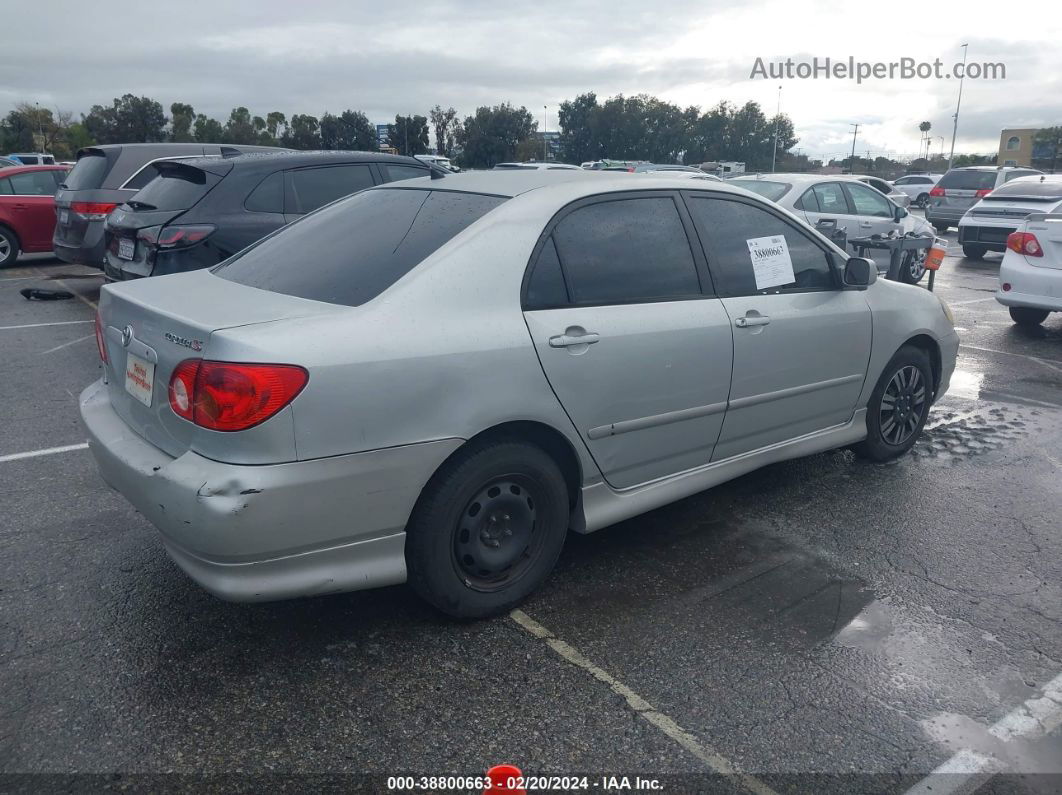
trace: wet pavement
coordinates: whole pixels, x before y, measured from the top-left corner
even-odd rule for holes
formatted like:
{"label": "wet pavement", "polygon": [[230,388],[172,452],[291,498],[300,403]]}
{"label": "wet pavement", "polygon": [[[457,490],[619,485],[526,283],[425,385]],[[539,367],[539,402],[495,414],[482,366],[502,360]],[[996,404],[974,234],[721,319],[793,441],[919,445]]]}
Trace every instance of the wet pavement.
{"label": "wet pavement", "polygon": [[[389,775],[480,775],[492,764],[512,762],[529,774],[589,774],[588,790],[609,791],[601,775],[657,777],[666,791],[905,792],[958,753],[995,760],[984,776],[962,779],[982,792],[1055,792],[1062,788],[1062,733],[1050,705],[1062,703],[1062,383],[1062,316],[1052,315],[1040,330],[1019,330],[993,299],[999,256],[977,263],[962,259],[951,232],[951,249],[935,288],[952,305],[963,342],[952,391],[936,406],[923,439],[907,457],[882,467],[837,451],[771,466],[697,496],[589,536],[571,536],[553,578],[521,609],[528,619],[456,624],[440,618],[402,587],[278,604],[233,606],[199,591],[167,558],[154,530],[99,478],[85,449],[7,461],[4,456],[82,443],[75,397],[99,372],[91,321],[100,280],[89,271],[37,256],[0,272],[0,349],[5,365],[0,387],[0,492],[4,501],[0,535],[0,770],[5,789],[152,788],[286,782],[245,776],[296,775],[295,786],[386,791]],[[77,294],[71,301],[28,302],[18,289],[54,285]],[[716,777],[728,765],[752,778]],[[937,794],[960,780],[938,779]]]}

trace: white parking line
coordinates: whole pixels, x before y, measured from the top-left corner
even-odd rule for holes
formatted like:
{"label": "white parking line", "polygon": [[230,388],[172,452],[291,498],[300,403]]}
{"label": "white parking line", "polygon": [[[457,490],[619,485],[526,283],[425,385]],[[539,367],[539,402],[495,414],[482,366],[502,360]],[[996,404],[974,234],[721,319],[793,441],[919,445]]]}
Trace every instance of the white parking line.
{"label": "white parking line", "polygon": [[93,323],[95,320],[78,320],[74,321],[65,321],[42,323],[29,324],[6,326],[0,326],[0,331],[5,330],[12,330],[32,328],[79,324],[89,323]]}
{"label": "white parking line", "polygon": [[975,346],[971,345],[961,344],[960,348],[1003,355],[1013,356],[1026,359],[1042,365],[1062,373],[1062,367],[1049,360],[1030,355]]}
{"label": "white parking line", "polygon": [[0,463],[37,457],[79,450],[88,449],[88,442],[83,443],[58,447],[37,450],[0,456]]}
{"label": "white parking line", "polygon": [[54,352],[81,342],[91,339],[96,335],[91,334],[54,347],[42,352],[42,355]]}
{"label": "white parking line", "polygon": [[[985,783],[995,774],[1004,770],[1006,765],[994,757],[967,749],[962,749],[933,771],[924,779],[907,791],[907,795],[966,795],[973,792]],[[1020,706],[989,727],[988,733],[1004,742],[1020,738],[1032,738],[1044,736],[1062,725],[1062,673],[1045,685],[1042,697],[1027,700]]]}
{"label": "white parking line", "polygon": [[701,743],[669,717],[655,709],[652,705],[632,690],[586,658],[578,651],[520,610],[510,612],[511,619],[533,636],[544,641],[550,648],[566,661],[588,672],[597,679],[610,687],[612,691],[624,698],[631,709],[672,740],[680,745],[716,772],[732,778],[745,789],[758,795],[778,795],[775,791],[758,778],[739,771],[734,764],[717,752]]}
{"label": "white parking line", "polygon": [[986,298],[983,298],[959,301],[951,301],[947,302],[949,306],[962,306],[984,302],[995,301],[995,297],[990,297]]}

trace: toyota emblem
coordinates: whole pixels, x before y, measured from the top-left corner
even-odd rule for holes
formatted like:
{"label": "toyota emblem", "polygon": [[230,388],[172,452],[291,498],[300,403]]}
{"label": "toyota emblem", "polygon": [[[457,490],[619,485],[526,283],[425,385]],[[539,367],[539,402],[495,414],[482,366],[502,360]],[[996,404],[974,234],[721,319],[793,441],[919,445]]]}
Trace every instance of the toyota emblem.
{"label": "toyota emblem", "polygon": [[122,332],[122,341],[123,347],[128,347],[133,337],[133,330],[130,325],[126,325]]}

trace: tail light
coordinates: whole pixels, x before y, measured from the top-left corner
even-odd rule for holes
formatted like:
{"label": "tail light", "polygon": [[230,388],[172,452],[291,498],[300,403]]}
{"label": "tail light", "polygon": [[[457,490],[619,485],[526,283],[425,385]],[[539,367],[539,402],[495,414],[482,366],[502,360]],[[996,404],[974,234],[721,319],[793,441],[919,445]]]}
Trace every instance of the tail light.
{"label": "tail light", "polygon": [[991,193],[993,191],[990,189],[981,189],[976,191],[975,196],[978,198],[983,198]]}
{"label": "tail light", "polygon": [[118,205],[117,203],[99,202],[86,202],[76,201],[71,203],[70,210],[88,220],[102,220],[106,218],[109,213],[115,209]]}
{"label": "tail light", "polygon": [[946,196],[945,191],[942,187],[934,186],[929,193],[929,197],[940,198]]}
{"label": "tail light", "polygon": [[170,407],[177,415],[207,429],[221,431],[238,431],[248,429],[269,419],[290,403],[304,388],[308,380],[308,372],[299,366],[278,364],[250,364],[188,359],[177,365],[171,376],[168,391]]}
{"label": "tail light", "polygon": [[1031,257],[1042,257],[1043,253],[1042,248],[1034,234],[1027,232],[1014,232],[1008,236],[1006,245],[1008,249],[1020,254]]}
{"label": "tail light", "polygon": [[187,225],[155,226],[140,229],[137,233],[137,239],[151,246],[155,246],[159,248],[170,249],[192,246],[210,236],[217,228],[213,225],[206,224],[202,225]]}
{"label": "tail light", "polygon": [[108,363],[108,358],[104,333],[104,327],[98,309],[95,318],[95,333],[98,350],[101,359],[104,363]]}

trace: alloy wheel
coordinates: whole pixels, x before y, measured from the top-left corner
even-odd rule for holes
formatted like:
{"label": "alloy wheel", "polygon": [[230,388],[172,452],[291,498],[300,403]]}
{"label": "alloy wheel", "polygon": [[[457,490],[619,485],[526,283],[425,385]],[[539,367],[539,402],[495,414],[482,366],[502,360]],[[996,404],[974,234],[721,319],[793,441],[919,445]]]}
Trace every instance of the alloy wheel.
{"label": "alloy wheel", "polygon": [[881,436],[886,443],[895,446],[903,445],[917,430],[922,420],[926,407],[926,384],[922,372],[914,365],[906,365],[898,370],[890,380],[882,396],[879,412],[879,424]]}
{"label": "alloy wheel", "polygon": [[0,261],[4,260],[11,254],[11,241],[6,235],[0,234]]}

